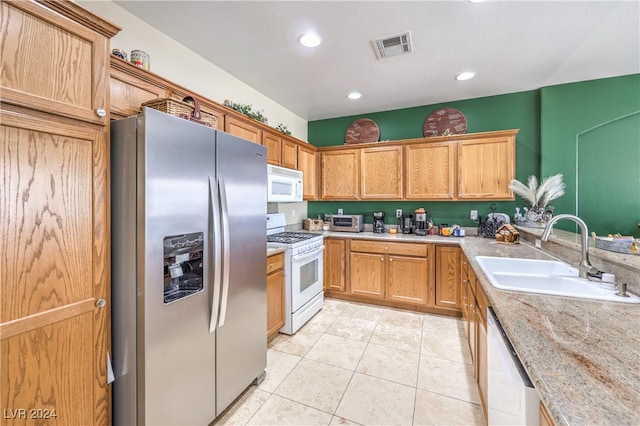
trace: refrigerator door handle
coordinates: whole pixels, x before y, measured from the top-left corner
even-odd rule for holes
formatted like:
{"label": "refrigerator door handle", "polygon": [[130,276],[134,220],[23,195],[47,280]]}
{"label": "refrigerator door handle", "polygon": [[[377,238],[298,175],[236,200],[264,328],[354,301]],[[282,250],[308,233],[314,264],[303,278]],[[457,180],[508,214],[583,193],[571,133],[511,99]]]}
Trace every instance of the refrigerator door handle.
{"label": "refrigerator door handle", "polygon": [[223,232],[222,241],[223,265],[222,272],[223,276],[222,281],[222,291],[220,317],[218,327],[222,327],[225,322],[229,289],[230,261],[230,246],[229,223],[228,206],[226,192],[226,185],[223,176],[219,176],[219,191],[221,207],[221,223]]}
{"label": "refrigerator door handle", "polygon": [[214,176],[209,176],[209,184],[213,222],[213,226],[212,230],[214,247],[212,256],[213,260],[213,288],[211,314],[209,332],[214,332],[218,325],[218,319],[220,303],[221,274],[222,270],[221,236],[220,217],[218,186]]}

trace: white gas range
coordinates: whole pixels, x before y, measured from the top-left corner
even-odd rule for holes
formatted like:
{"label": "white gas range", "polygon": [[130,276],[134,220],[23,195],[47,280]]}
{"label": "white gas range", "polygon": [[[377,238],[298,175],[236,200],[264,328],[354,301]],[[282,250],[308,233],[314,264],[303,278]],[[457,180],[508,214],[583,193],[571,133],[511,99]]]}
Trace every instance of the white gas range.
{"label": "white gas range", "polygon": [[298,331],[302,326],[322,308],[324,299],[323,286],[323,252],[324,248],[322,235],[308,232],[285,232],[285,226],[286,222],[284,213],[267,214],[267,247],[285,247],[285,324],[279,332],[291,335]]}

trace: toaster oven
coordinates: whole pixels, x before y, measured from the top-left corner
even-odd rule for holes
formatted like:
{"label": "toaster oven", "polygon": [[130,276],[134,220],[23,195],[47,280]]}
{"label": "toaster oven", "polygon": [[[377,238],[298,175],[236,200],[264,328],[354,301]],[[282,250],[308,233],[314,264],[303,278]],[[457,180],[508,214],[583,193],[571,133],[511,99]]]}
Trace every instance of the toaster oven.
{"label": "toaster oven", "polygon": [[362,232],[364,229],[364,220],[363,215],[332,215],[330,223],[330,230],[333,231],[356,232]]}

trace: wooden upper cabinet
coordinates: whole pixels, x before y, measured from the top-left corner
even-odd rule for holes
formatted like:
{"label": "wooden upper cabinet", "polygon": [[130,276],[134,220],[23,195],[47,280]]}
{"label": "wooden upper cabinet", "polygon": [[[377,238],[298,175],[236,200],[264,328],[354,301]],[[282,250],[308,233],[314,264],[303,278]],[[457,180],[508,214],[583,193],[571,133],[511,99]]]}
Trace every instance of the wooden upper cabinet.
{"label": "wooden upper cabinet", "polygon": [[403,153],[402,146],[390,146],[386,147],[366,148],[361,150],[360,156],[361,162],[361,182],[360,199],[402,199],[403,193],[403,178],[402,167]]}
{"label": "wooden upper cabinet", "polygon": [[[0,34],[0,58],[2,102],[31,108],[92,123],[105,125],[109,118],[104,112],[108,111],[108,76],[109,39],[119,31],[118,27],[95,16],[88,18],[85,10],[70,2],[50,2],[44,7],[35,2],[5,0],[0,4],[2,27]],[[75,15],[74,20],[65,17],[65,12]]]}
{"label": "wooden upper cabinet", "polygon": [[230,115],[225,115],[225,126],[224,128],[226,132],[258,144],[262,144],[262,130],[258,127],[251,124],[245,121],[236,118]]}
{"label": "wooden upper cabinet", "polygon": [[405,193],[405,199],[422,199],[449,200],[454,199],[456,170],[456,142],[436,142],[410,145],[405,147],[405,174],[406,178]]}
{"label": "wooden upper cabinet", "polygon": [[141,104],[155,99],[168,97],[169,89],[151,74],[123,60],[112,55],[111,57],[110,78],[110,111],[113,118],[122,118],[139,114],[141,109]]}
{"label": "wooden upper cabinet", "polygon": [[281,164],[283,168],[284,167],[294,169],[298,169],[298,144],[293,141],[286,138],[282,138]]}
{"label": "wooden upper cabinet", "polygon": [[281,166],[281,154],[282,138],[274,132],[263,131],[262,136],[262,145],[266,146],[267,152],[267,163],[272,165]]}
{"label": "wooden upper cabinet", "polygon": [[310,147],[298,144],[297,148],[298,152],[298,170],[303,171],[303,196],[304,200],[313,200],[317,199],[317,181],[318,179],[317,172],[316,151]]}
{"label": "wooden upper cabinet", "polygon": [[331,199],[350,199],[354,200],[359,198],[359,183],[360,171],[359,162],[360,150],[356,149],[351,149],[347,150],[328,151],[321,154],[321,198],[326,200]]}
{"label": "wooden upper cabinet", "polygon": [[458,199],[476,199],[480,200],[493,199],[499,199],[514,200],[514,194],[509,188],[510,181],[515,178],[515,135],[506,135],[474,140],[464,140],[458,142]]}

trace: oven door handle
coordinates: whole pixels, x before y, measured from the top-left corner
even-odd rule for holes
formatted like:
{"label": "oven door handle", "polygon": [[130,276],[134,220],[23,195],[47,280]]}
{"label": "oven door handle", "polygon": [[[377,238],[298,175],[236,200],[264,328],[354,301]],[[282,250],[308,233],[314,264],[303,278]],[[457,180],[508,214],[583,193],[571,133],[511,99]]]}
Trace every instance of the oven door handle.
{"label": "oven door handle", "polygon": [[325,249],[324,245],[310,252],[306,252],[300,255],[296,255],[291,258],[292,262],[299,262],[305,259],[313,257],[320,253]]}

